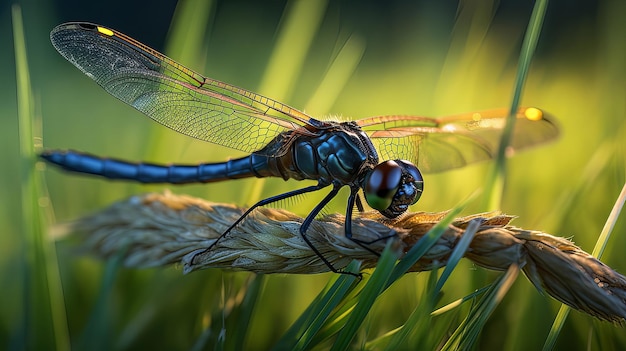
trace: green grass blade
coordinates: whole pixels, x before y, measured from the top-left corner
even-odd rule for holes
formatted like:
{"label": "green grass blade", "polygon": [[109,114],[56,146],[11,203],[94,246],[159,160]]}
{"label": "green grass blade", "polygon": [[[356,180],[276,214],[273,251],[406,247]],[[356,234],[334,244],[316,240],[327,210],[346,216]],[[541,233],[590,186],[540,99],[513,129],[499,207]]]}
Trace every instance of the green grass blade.
{"label": "green grass blade", "polygon": [[388,350],[396,350],[412,335],[416,335],[426,330],[432,316],[431,312],[434,306],[444,284],[452,272],[456,265],[463,256],[480,225],[480,220],[471,220],[461,239],[451,255],[445,268],[438,280],[436,271],[431,272],[431,278],[436,280],[427,291],[427,295],[411,314],[405,323],[390,340],[386,348]]}
{"label": "green grass blade", "polygon": [[[337,306],[345,299],[347,295],[354,286],[356,277],[345,275],[338,275],[335,279],[329,283],[325,289],[320,293],[298,319],[282,337],[280,341],[274,347],[275,350],[288,349],[305,349],[312,341]],[[352,272],[359,272],[359,262],[353,261],[345,270]]]}
{"label": "green grass blade", "polygon": [[[475,198],[478,192],[475,192],[463,202],[451,209],[447,215],[424,235],[398,263],[390,274],[385,287],[381,292],[388,288],[392,283],[404,275],[438,240],[444,232],[450,223],[454,220],[467,204]],[[426,299],[427,303],[419,305],[405,324],[405,328],[399,329],[397,334],[392,337],[389,345],[396,346],[402,343],[408,335],[410,330],[414,330],[419,326],[423,316],[430,318],[429,314],[433,308],[436,296],[438,296],[440,290],[430,289],[431,295]]]}
{"label": "green grass blade", "polygon": [[392,251],[390,246],[391,240],[380,257],[376,268],[367,282],[360,295],[357,303],[354,309],[350,314],[346,323],[339,333],[331,349],[332,350],[343,350],[347,349],[352,341],[363,321],[372,307],[378,296],[386,289],[389,278],[398,258],[397,254]]}
{"label": "green grass blade", "polygon": [[455,331],[443,347],[442,350],[468,350],[473,348],[478,337],[489,317],[494,310],[508,291],[518,276],[520,270],[517,265],[512,265],[497,281],[492,284],[488,291],[470,311],[467,317]]}
{"label": "green grass blade", "polygon": [[417,244],[413,246],[399,262],[393,271],[389,281],[389,285],[402,276],[434,245],[444,232],[447,227],[467,205],[470,202],[476,197],[478,193],[474,191],[467,199],[450,210],[444,218],[432,228],[429,231],[426,235],[419,240]]}
{"label": "green grass blade", "polygon": [[491,285],[476,290],[470,294],[467,295],[460,299],[454,301],[432,312],[432,316],[437,316],[445,313],[459,306],[467,301],[475,299],[478,296],[484,293],[490,289]]}
{"label": "green grass blade", "polygon": [[592,255],[599,259],[600,259],[605,249],[614,227],[626,201],[626,183],[625,183],[610,213],[593,250]]}
{"label": "green grass blade", "polygon": [[303,67],[305,59],[313,42],[314,37],[322,22],[327,5],[327,1],[290,1],[287,6],[281,20],[280,29],[275,45],[259,89],[260,94],[282,101],[288,101],[296,81]]}
{"label": "green grass blade", "polygon": [[368,277],[366,281],[359,284],[354,285],[352,289],[348,292],[342,301],[327,319],[327,321],[317,334],[311,344],[316,345],[320,344],[324,341],[329,339],[337,334],[341,328],[345,325],[346,321],[349,317],[355,306],[358,303],[360,294],[363,288],[367,285]]}
{"label": "green grass blade", "polygon": [[[319,332],[325,324],[337,322],[338,318],[328,318],[333,315],[331,313],[343,302],[345,302],[346,298],[350,292],[355,286],[356,276],[341,275],[337,280],[337,282],[329,292],[322,300],[321,309],[316,313],[311,314],[314,318],[306,325],[306,329],[296,345],[295,349],[306,349],[315,339],[325,339],[325,337],[319,338]],[[358,272],[359,262],[353,262],[355,263],[348,267],[348,271],[354,272]]]}
{"label": "green grass blade", "polygon": [[206,51],[208,34],[214,19],[215,9],[215,3],[212,1],[205,1],[201,2],[178,2],[169,30],[166,51],[170,57],[179,62],[185,62],[187,66],[193,69],[199,69],[204,66],[206,58]]}
{"label": "green grass blade", "polygon": [[481,223],[480,219],[475,219],[470,221],[461,238],[455,247],[435,287],[434,295],[438,295],[445,283],[452,273],[452,272],[464,255],[472,241]]}
{"label": "green grass blade", "polygon": [[557,314],[544,344],[542,348],[543,351],[553,350],[557,340],[560,334],[571,309],[567,306],[563,304],[560,308]]}
{"label": "green grass blade", "polygon": [[506,167],[506,150],[509,145],[512,138],[516,120],[516,115],[532,58],[534,54],[543,23],[548,3],[548,0],[538,0],[535,4],[521,49],[514,89],[513,96],[507,121],[501,137],[500,144],[495,159],[494,166],[488,177],[487,186],[484,196],[484,204],[483,208],[494,210],[499,209],[504,188],[505,173]]}
{"label": "green grass blade", "polygon": [[407,346],[405,341],[411,337],[416,340],[420,340],[423,344],[428,336],[428,327],[432,321],[431,314],[437,294],[434,289],[437,279],[437,271],[430,271],[430,277],[428,286],[425,290],[422,298],[420,302],[412,312],[402,327],[397,329],[393,336],[389,337],[389,341],[384,350],[397,350]]}
{"label": "green grass blade", "polygon": [[[389,278],[385,280],[385,285],[379,290],[377,295],[379,295],[389,287],[395,281],[404,275],[437,241],[444,232],[448,225],[455,219],[465,206],[475,198],[478,193],[477,191],[471,195],[463,202],[452,208],[445,217],[425,234],[394,267],[390,267]],[[429,303],[419,306],[414,312],[406,330],[415,329],[422,315],[429,315],[438,292],[431,288],[431,296],[427,299]],[[391,342],[393,345],[400,344],[408,334],[403,333],[395,336]],[[380,266],[380,262],[374,274],[378,272]],[[368,300],[373,302],[372,297],[367,297]],[[359,320],[358,316],[353,319]],[[377,289],[376,285],[372,290]],[[368,306],[366,302],[364,306]]]}
{"label": "green grass blade", "polygon": [[118,272],[122,265],[125,250],[121,250],[116,256],[107,261],[101,283],[97,298],[85,327],[77,343],[77,349],[88,349],[96,351],[113,349],[114,344],[113,333],[114,319],[110,312],[110,309],[112,293]]}
{"label": "green grass blade", "polygon": [[304,111],[314,111],[313,115],[318,115],[327,114],[335,101],[356,69],[365,51],[365,42],[357,36],[351,35],[342,47],[336,57],[332,62],[320,84],[304,107]]}
{"label": "green grass blade", "polygon": [[16,77],[20,150],[21,193],[22,205],[22,230],[25,243],[23,279],[24,288],[23,313],[23,321],[20,342],[25,349],[49,349],[66,350],[70,348],[69,335],[60,275],[54,243],[46,237],[45,222],[38,202],[42,196],[43,182],[40,172],[36,171],[37,158],[34,143],[35,139],[34,134],[35,118],[23,23],[20,6],[14,5],[12,9],[12,16],[16,70]]}
{"label": "green grass blade", "polygon": [[[255,309],[255,306],[260,296],[265,279],[265,276],[261,275],[254,276],[252,283],[247,286],[245,296],[242,302],[238,307],[236,311],[232,312],[229,319],[235,322],[235,327],[230,329],[233,331],[226,341],[227,349],[238,350],[245,350],[244,343],[247,339],[250,328],[250,322]],[[230,344],[231,341],[233,345]]]}
{"label": "green grass blade", "polygon": [[596,147],[594,153],[589,157],[589,161],[578,177],[576,177],[576,182],[572,185],[568,187],[568,191],[564,192],[560,198],[556,200],[550,212],[541,220],[547,230],[559,230],[563,225],[562,221],[566,219],[568,213],[574,211],[584,193],[596,184],[598,179],[609,166],[616,144],[614,140],[606,140]]}

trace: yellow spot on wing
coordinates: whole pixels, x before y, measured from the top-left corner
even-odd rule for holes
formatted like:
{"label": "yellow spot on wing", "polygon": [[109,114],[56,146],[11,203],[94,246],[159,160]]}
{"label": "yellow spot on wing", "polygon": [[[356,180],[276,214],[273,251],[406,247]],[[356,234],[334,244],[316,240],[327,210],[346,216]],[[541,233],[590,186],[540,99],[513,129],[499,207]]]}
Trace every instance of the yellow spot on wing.
{"label": "yellow spot on wing", "polygon": [[97,28],[98,32],[102,33],[103,34],[108,36],[112,36],[114,35],[113,31],[107,28],[102,27],[98,26]]}
{"label": "yellow spot on wing", "polygon": [[540,109],[534,108],[527,108],[524,112],[525,117],[529,120],[533,121],[537,121],[542,119],[543,117],[543,113]]}

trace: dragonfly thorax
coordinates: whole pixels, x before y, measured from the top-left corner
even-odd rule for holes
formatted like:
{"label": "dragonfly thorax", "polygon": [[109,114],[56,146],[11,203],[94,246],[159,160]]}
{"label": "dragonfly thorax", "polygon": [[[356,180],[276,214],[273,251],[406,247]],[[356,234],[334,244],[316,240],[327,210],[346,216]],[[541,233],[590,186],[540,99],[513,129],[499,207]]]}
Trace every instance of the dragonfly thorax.
{"label": "dragonfly thorax", "polygon": [[[366,174],[374,168],[379,161],[377,152],[368,136],[353,122],[347,122],[339,123],[313,120],[317,124],[304,127],[302,131],[298,129],[282,133],[264,148],[255,153],[268,156],[268,168],[272,176],[279,176],[285,179],[292,179],[301,180],[305,179],[316,180],[323,185],[328,185],[332,184],[342,186],[347,185],[354,188],[360,187]],[[284,150],[284,152],[275,152],[278,150]]]}

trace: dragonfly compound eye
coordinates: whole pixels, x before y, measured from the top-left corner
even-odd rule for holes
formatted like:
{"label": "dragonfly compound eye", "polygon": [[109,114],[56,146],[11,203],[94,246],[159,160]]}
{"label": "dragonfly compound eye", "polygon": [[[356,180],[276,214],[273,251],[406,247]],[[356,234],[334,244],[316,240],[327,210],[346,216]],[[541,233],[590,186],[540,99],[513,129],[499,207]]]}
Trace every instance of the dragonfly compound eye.
{"label": "dragonfly compound eye", "polygon": [[423,184],[424,184],[422,175],[418,168],[412,163],[408,161],[404,160],[397,160],[397,161],[408,175],[408,176],[404,178],[407,182],[402,185],[405,186],[413,187],[413,191],[410,191],[414,196],[410,204],[415,204],[420,198],[422,194],[423,190]]}
{"label": "dragonfly compound eye", "polygon": [[399,216],[408,210],[408,207],[418,201],[423,191],[423,179],[421,174],[417,167],[410,162],[405,160],[395,160],[383,162],[375,167],[366,179],[364,192],[368,204],[375,209],[388,218],[394,218]]}
{"label": "dragonfly compound eye", "polygon": [[377,165],[365,178],[364,193],[367,203],[373,208],[381,212],[387,209],[392,204],[393,199],[401,184],[402,176],[402,170],[396,161],[388,160]]}

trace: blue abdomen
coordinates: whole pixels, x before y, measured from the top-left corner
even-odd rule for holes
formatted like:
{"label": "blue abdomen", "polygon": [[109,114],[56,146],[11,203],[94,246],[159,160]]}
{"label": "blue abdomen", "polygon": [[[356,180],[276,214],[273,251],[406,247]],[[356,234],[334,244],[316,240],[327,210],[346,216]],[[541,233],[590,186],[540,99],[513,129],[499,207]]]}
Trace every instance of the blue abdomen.
{"label": "blue abdomen", "polygon": [[268,176],[267,165],[267,157],[255,154],[241,158],[219,163],[207,163],[195,165],[161,165],[149,163],[134,163],[115,159],[103,158],[88,154],[72,151],[53,151],[42,152],[41,157],[51,163],[55,164],[68,171],[91,174],[112,179],[119,179],[132,180],[144,183],[165,183],[180,184],[198,182],[214,182],[229,179],[234,179],[250,177],[261,177]]}

